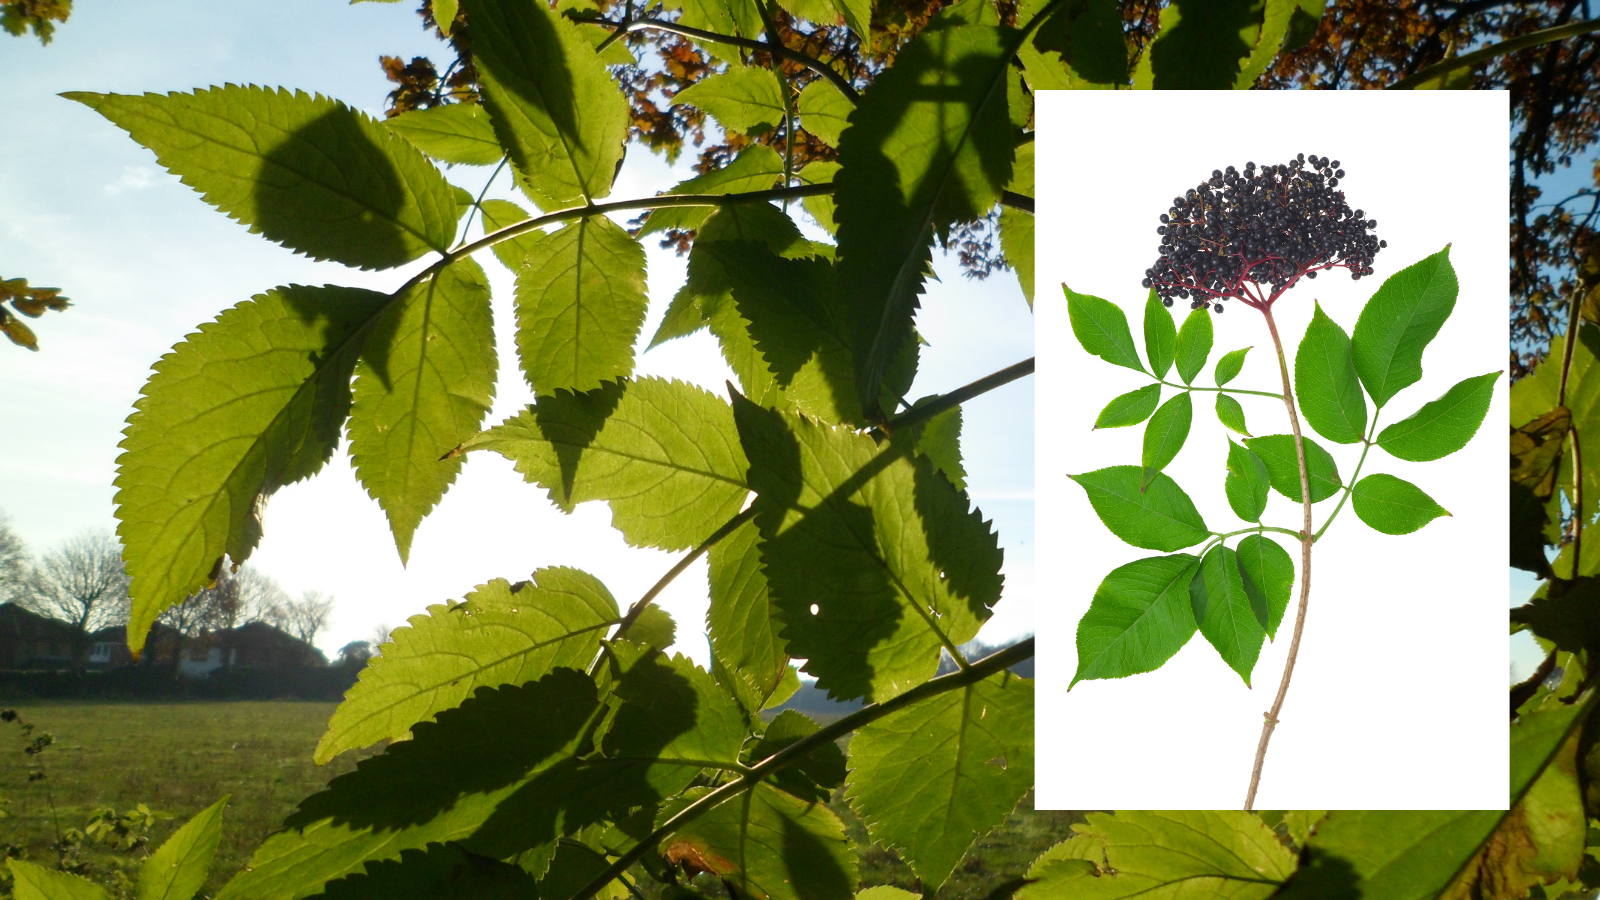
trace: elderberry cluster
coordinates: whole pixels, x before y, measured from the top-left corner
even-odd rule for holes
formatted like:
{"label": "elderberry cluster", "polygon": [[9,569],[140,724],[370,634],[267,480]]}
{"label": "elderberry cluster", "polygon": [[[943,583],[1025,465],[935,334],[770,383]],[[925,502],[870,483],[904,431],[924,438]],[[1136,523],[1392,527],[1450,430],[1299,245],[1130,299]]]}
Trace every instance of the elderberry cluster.
{"label": "elderberry cluster", "polygon": [[[1347,268],[1354,279],[1373,274],[1372,259],[1387,244],[1369,233],[1378,224],[1360,209],[1352,210],[1337,185],[1346,176],[1338,160],[1300,154],[1287,164],[1259,167],[1249,161],[1241,172],[1232,167],[1213,171],[1210,178],[1174,200],[1170,209],[1160,216],[1160,258],[1144,274],[1143,287],[1154,287],[1165,305],[1171,308],[1175,298],[1189,300],[1191,310],[1209,306],[1220,314],[1223,299],[1230,296],[1268,303],[1300,277],[1315,278],[1318,270],[1335,267]],[[1248,292],[1245,281],[1270,288],[1270,294]]]}

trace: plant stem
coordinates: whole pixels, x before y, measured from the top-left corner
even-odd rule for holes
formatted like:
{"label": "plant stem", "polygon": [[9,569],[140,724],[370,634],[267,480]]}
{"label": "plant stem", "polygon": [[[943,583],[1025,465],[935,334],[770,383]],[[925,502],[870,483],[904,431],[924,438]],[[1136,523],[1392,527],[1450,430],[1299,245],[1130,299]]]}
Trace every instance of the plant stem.
{"label": "plant stem", "polygon": [[1545,29],[1527,34],[1426,67],[1413,74],[1390,85],[1385,89],[1411,89],[1422,83],[1459,68],[1466,68],[1499,56],[1542,44],[1586,33],[1600,29],[1600,19],[1592,19]]}
{"label": "plant stem", "polygon": [[481,205],[489,188],[509,161],[509,156],[503,156],[501,160],[481,190],[473,204],[462,230],[462,237],[456,246],[457,250],[466,243],[466,237],[470,230],[473,216],[481,212]]}
{"label": "plant stem", "polygon": [[1281,533],[1299,538],[1302,534],[1290,529],[1272,526],[1259,525],[1226,533],[1211,533],[1217,538],[1224,539],[1238,535],[1266,531]]}
{"label": "plant stem", "polygon": [[1375,413],[1366,438],[1363,442],[1363,449],[1354,470],[1349,477],[1349,483],[1341,489],[1341,495],[1337,505],[1313,536],[1313,542],[1319,539],[1342,509],[1345,503],[1353,493],[1353,487],[1358,479],[1365,460],[1373,444],[1372,438],[1375,431],[1379,414]]}
{"label": "plant stem", "polygon": [[[1583,265],[1581,259],[1578,266],[1580,274],[1569,301],[1567,329],[1563,352],[1561,375],[1556,406],[1565,406],[1565,401],[1575,346],[1578,340],[1580,321],[1581,298],[1588,293],[1587,279],[1582,277]],[[1582,487],[1583,472],[1581,458],[1581,448],[1578,429],[1574,427],[1568,430],[1572,446],[1574,521],[1572,563],[1568,578],[1577,578],[1581,559],[1581,544],[1584,514]]]}
{"label": "plant stem", "polygon": [[620,875],[668,836],[721,803],[751,789],[765,777],[801,759],[817,746],[837,739],[859,728],[910,705],[980,681],[1034,655],[1034,638],[1028,639],[971,664],[969,668],[930,680],[892,699],[867,706],[782,749],[753,767],[740,777],[721,785],[683,809],[649,834],[576,893],[569,900],[587,900]]}
{"label": "plant stem", "polygon": [[1269,392],[1232,388],[1218,387],[1213,388],[1171,383],[1161,379],[1156,379],[1160,384],[1184,390],[1221,392],[1226,393],[1233,393],[1266,397],[1281,400],[1283,395]]}
{"label": "plant stem", "polygon": [[648,18],[627,22],[614,22],[601,19],[595,23],[618,29],[618,33],[650,29],[664,31],[702,40],[766,52],[775,57],[795,62],[808,68],[830,81],[854,104],[859,103],[859,94],[851,83],[834,69],[816,58],[790,49],[780,44],[727,35],[656,19]]}
{"label": "plant stem", "polygon": [[1294,401],[1294,396],[1282,343],[1269,306],[1262,306],[1261,310],[1266,320],[1279,364],[1283,388],[1282,398],[1288,411],[1296,451],[1302,497],[1303,529],[1301,533],[1301,588],[1294,628],[1283,675],[1271,709],[1266,714],[1255,757],[1244,810],[1252,810],[1268,745],[1288,690],[1300,643],[1307,609],[1311,579],[1311,549],[1315,539],[1312,528],[1312,504],[1303,438]]}
{"label": "plant stem", "polygon": [[947,394],[939,395],[933,400],[887,420],[879,428],[883,433],[892,434],[894,430],[925,421],[943,412],[989,391],[1034,373],[1035,369],[1035,357],[1027,359],[972,382]]}

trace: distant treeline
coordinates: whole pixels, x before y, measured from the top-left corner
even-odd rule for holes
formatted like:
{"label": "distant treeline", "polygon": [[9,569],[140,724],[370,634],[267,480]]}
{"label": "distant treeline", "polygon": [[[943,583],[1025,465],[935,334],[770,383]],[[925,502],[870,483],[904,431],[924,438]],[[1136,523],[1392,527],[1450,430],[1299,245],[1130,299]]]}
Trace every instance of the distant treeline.
{"label": "distant treeline", "polygon": [[0,671],[0,700],[11,701],[33,699],[138,700],[294,700],[339,701],[358,676],[360,665],[337,665],[288,671],[239,670],[214,672],[207,680],[173,679],[169,670],[156,667],[134,666],[105,671]]}
{"label": "distant treeline", "polygon": [[[777,708],[790,709],[809,715],[844,715],[859,709],[865,704],[859,699],[841,702],[829,698],[826,692],[817,688],[814,682],[803,680],[800,687],[790,699]],[[977,660],[1014,645],[1023,639],[1019,639],[995,645],[990,645],[975,641],[960,648],[968,660]],[[1034,678],[1034,659],[1031,657],[1010,668],[1011,672],[1029,679]],[[947,656],[941,658],[938,673],[944,675],[955,671],[957,667],[952,659]]]}

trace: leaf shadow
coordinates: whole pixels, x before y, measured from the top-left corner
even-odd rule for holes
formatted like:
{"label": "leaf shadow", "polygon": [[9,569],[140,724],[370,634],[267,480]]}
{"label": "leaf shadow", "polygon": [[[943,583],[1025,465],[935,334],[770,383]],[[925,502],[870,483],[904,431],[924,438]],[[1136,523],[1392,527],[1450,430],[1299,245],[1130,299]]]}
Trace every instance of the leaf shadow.
{"label": "leaf shadow", "polygon": [[557,458],[561,479],[558,496],[556,488],[551,490],[551,498],[562,510],[570,512],[575,502],[572,497],[578,471],[585,452],[617,408],[628,389],[628,383],[623,381],[608,381],[592,391],[575,392],[562,389],[538,398],[532,408],[540,433],[550,442]]}

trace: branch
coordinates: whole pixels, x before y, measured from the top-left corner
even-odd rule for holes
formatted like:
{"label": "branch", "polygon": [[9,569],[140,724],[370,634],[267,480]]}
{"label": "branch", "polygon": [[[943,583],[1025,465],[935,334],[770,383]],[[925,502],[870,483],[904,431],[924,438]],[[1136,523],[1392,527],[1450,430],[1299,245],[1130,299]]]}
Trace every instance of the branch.
{"label": "branch", "polygon": [[1415,89],[1419,86],[1458,69],[1471,67],[1495,57],[1594,31],[1600,30],[1600,18],[1545,29],[1521,36],[1426,67],[1409,76],[1389,85],[1387,89]]}
{"label": "branch", "polygon": [[628,22],[617,22],[596,19],[595,23],[617,29],[617,33],[650,29],[663,31],[710,42],[722,43],[765,52],[777,57],[801,64],[830,81],[854,104],[859,103],[860,95],[849,81],[828,65],[820,60],[781,45],[718,33],[651,18],[646,18]]}
{"label": "branch", "polygon": [[947,394],[939,395],[933,400],[890,419],[882,424],[881,429],[884,433],[891,433],[897,429],[922,422],[987,392],[1034,373],[1035,369],[1035,358],[1029,358],[970,383]]}
{"label": "branch", "polygon": [[824,743],[830,743],[859,728],[913,704],[974,683],[1033,656],[1035,640],[1031,637],[974,663],[967,669],[930,680],[892,699],[865,707],[784,748],[761,762],[740,777],[724,784],[692,803],[653,831],[575,894],[570,900],[587,900],[620,875],[669,835],[721,803],[753,787],[767,776],[799,760]]}
{"label": "branch", "polygon": [[652,602],[674,579],[714,545],[754,517],[754,507],[749,507],[732,518],[676,564],[636,602],[631,606],[613,634],[614,639],[626,637],[628,630]]}
{"label": "branch", "polygon": [[1025,211],[1031,214],[1035,212],[1035,202],[1033,197],[1026,196],[1009,190],[1002,190],[1000,201],[1001,205]]}

